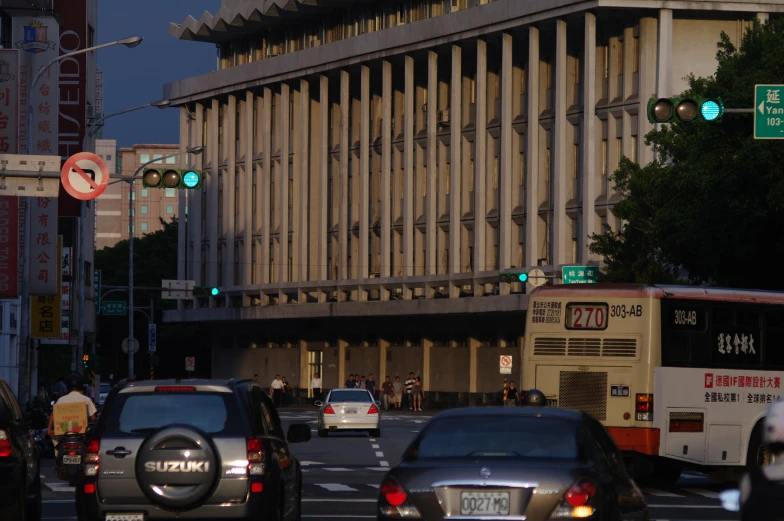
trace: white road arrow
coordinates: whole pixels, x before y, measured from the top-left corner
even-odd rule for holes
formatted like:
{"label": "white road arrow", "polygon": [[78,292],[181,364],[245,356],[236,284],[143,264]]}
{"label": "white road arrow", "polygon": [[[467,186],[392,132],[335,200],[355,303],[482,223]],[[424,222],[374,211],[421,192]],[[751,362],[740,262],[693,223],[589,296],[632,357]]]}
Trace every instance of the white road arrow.
{"label": "white road arrow", "polygon": [[758,107],[760,113],[764,115],[764,101],[762,101]]}
{"label": "white road arrow", "polygon": [[323,465],[324,463],[312,461],[301,461],[300,464],[304,466],[315,465]]}

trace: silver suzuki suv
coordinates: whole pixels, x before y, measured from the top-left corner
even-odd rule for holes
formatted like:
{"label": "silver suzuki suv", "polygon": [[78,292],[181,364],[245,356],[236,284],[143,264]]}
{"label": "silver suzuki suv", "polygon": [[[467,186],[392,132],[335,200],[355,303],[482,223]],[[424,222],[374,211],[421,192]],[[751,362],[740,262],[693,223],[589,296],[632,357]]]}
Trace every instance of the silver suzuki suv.
{"label": "silver suzuki suv", "polygon": [[297,521],[301,516],[301,466],[289,449],[288,443],[309,441],[311,434],[310,425],[291,424],[286,435],[272,401],[253,380],[169,380],[160,381],[119,382],[107,396],[103,412],[92,433],[76,484],[76,508],[79,521],[224,520],[256,520]]}

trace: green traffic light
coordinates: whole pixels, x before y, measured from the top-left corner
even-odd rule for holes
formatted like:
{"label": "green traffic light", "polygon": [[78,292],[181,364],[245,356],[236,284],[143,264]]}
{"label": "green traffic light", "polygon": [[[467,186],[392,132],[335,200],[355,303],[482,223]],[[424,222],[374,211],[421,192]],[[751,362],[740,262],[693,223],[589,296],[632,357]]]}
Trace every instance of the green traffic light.
{"label": "green traffic light", "polygon": [[213,287],[212,289],[211,287],[211,295],[214,296],[218,296],[219,294],[219,290],[217,287]]}
{"label": "green traffic light", "polygon": [[525,273],[520,273],[518,276],[518,280],[521,282],[527,282],[528,278],[528,275]]}
{"label": "green traffic light", "polygon": [[716,100],[711,99],[704,102],[701,107],[701,112],[702,118],[706,121],[714,121],[718,119],[722,116],[724,111],[721,102]]}
{"label": "green traffic light", "polygon": [[194,171],[190,170],[183,173],[182,179],[183,185],[187,188],[192,189],[198,187],[199,183],[200,183],[200,179],[199,175]]}

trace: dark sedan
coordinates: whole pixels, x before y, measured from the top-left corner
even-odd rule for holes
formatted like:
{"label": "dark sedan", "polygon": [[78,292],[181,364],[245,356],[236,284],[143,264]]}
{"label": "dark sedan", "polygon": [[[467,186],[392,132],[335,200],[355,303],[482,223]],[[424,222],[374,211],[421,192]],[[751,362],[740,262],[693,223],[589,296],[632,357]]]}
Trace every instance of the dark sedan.
{"label": "dark sedan", "polygon": [[400,464],[386,475],[380,488],[377,516],[379,520],[401,519],[456,520],[496,519],[510,521],[531,521],[580,518],[592,520],[648,520],[648,513],[644,497],[625,467],[619,450],[602,425],[590,416],[577,411],[549,408],[494,408],[453,409],[436,415],[406,450]]}

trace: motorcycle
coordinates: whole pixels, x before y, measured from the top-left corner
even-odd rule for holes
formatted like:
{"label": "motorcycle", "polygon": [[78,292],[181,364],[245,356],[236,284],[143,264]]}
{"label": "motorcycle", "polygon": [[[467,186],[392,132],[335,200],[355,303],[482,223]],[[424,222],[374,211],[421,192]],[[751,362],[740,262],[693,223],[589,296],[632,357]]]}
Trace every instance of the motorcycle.
{"label": "motorcycle", "polygon": [[73,486],[75,476],[80,468],[84,457],[86,446],[86,435],[79,433],[67,433],[60,437],[60,441],[57,450],[57,455],[55,467],[57,478],[63,481],[67,481],[69,485]]}

